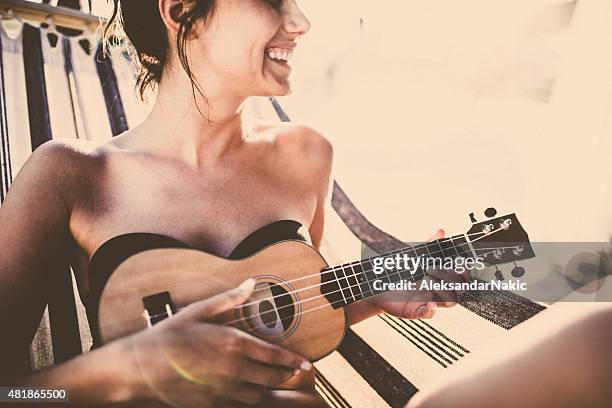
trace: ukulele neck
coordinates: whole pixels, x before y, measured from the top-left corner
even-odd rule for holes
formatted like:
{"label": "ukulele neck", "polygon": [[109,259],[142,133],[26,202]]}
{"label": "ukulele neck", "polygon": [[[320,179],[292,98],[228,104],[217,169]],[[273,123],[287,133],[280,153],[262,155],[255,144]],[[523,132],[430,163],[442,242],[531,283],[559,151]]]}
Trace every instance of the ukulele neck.
{"label": "ukulele neck", "polygon": [[414,282],[422,279],[425,275],[424,260],[441,259],[453,259],[459,256],[468,257],[474,256],[473,248],[466,234],[462,234],[418,245],[410,246],[374,257],[324,269],[321,272],[322,281],[321,292],[336,309],[371,297],[389,290],[380,287],[388,288],[388,284],[395,285],[403,281]]}

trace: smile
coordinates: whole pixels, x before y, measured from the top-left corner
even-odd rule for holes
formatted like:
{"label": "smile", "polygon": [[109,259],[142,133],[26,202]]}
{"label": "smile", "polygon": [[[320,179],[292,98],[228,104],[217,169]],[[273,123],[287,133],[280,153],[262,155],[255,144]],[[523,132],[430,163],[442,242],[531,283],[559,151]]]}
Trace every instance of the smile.
{"label": "smile", "polygon": [[266,56],[272,60],[284,62],[288,63],[292,61],[293,57],[293,50],[286,49],[280,48],[268,48],[266,51]]}

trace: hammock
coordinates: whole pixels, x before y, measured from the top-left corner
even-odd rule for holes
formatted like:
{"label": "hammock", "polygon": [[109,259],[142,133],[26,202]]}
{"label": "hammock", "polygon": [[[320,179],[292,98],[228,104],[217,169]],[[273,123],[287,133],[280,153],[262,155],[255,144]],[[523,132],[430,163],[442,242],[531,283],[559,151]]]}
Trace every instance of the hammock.
{"label": "hammock", "polygon": [[[134,78],[127,55],[116,49],[111,50],[112,59],[99,58],[102,47],[90,39],[82,37],[69,37],[24,24],[20,34],[12,39],[0,24],[0,124],[1,134],[0,199],[1,203],[16,173],[32,151],[45,142],[59,136],[104,141],[124,131],[141,120],[146,113],[134,96]],[[542,310],[542,306],[508,292],[493,292],[462,299],[453,315],[445,314],[430,321],[409,321],[385,315],[360,323],[349,330],[339,350],[316,364],[316,386],[319,393],[334,407],[366,406],[371,407],[403,406],[417,389],[442,370],[460,360],[474,347],[503,333]],[[63,278],[53,283],[48,305],[30,349],[30,356],[24,365],[24,371],[39,369],[63,362],[89,349],[91,340],[84,309],[80,301],[71,270],[67,264]],[[399,248],[404,243],[375,226],[358,210],[338,183],[334,182],[332,205],[337,215],[329,217],[326,235],[334,237],[333,244],[325,237],[321,250],[330,263],[340,263],[358,258],[362,244],[379,253]],[[290,120],[277,100],[258,99],[254,111],[272,110],[282,122]]]}

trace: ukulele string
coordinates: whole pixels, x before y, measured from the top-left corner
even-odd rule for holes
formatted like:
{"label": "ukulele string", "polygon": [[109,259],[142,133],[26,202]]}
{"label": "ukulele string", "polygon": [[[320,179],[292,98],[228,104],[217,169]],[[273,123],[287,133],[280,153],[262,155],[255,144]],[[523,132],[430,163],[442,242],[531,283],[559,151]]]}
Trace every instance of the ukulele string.
{"label": "ukulele string", "polygon": [[[225,325],[229,325],[238,323],[252,319],[253,317],[257,317],[261,318],[262,313],[258,313],[248,317],[237,319],[226,323]],[[316,296],[311,297],[300,300],[300,303],[304,303],[326,296],[321,294]],[[306,309],[298,314],[302,315],[329,305],[326,304],[321,306],[310,309]],[[501,248],[495,247],[497,248],[479,248],[478,251],[488,250],[493,250],[483,255],[486,256]],[[293,304],[289,304],[276,309],[277,311],[294,306]],[[401,270],[392,274],[388,274],[387,277],[396,276],[400,276]],[[330,304],[332,305],[346,303],[343,299],[338,301]],[[309,289],[307,288],[302,288],[290,293],[295,293]],[[348,288],[354,288],[359,287],[363,284],[364,283],[350,286]],[[328,293],[327,295],[339,292],[346,289],[341,289]],[[251,330],[255,330],[263,327],[266,325],[261,325],[252,328]],[[288,296],[286,295],[277,295],[265,300],[267,300],[282,296]],[[365,280],[368,285],[376,280]],[[234,310],[238,310],[244,307],[244,304],[240,307],[232,309]],[[309,288],[314,288],[322,285],[314,285]],[[354,301],[357,302],[366,299],[362,298]],[[511,246],[505,248],[515,248],[518,246]],[[465,251],[459,254],[467,253],[471,251]],[[251,302],[255,304],[259,302]],[[420,280],[422,277],[418,276]],[[282,317],[280,321],[284,320]]]}
{"label": "ukulele string", "polygon": [[[375,256],[360,261],[356,261],[343,265],[330,268],[324,268],[322,271],[283,282],[287,284],[307,279],[321,276],[322,277],[330,273],[334,273],[335,280],[338,281],[341,279],[348,279],[347,275],[343,278],[338,278],[335,271],[340,270],[347,266],[351,266],[354,264],[362,264],[380,256]],[[444,256],[444,250],[442,249],[432,252],[429,251],[428,246],[435,244],[439,244],[443,242],[452,241],[452,237],[449,238],[445,238],[439,241],[434,241],[429,243],[419,244],[415,246],[403,248],[389,252],[381,256],[389,256],[396,253],[410,250],[414,251],[425,248],[430,256],[441,252]],[[488,234],[482,232],[467,234],[468,236],[485,234],[485,236],[489,236],[503,228],[497,229]],[[253,293],[269,290],[267,287],[265,288],[254,289]],[[242,307],[258,303],[258,301],[253,301],[253,302],[242,305]],[[480,237],[470,241],[471,242],[475,242],[484,237]],[[323,284],[318,284],[312,287],[324,285]],[[471,252],[469,251],[463,251],[462,253]],[[458,247],[453,246],[456,251]],[[351,276],[358,276],[356,273]],[[457,250],[457,255],[461,254]],[[280,297],[285,295],[276,295]],[[300,290],[307,289],[308,288],[303,288]]]}
{"label": "ukulele string", "polygon": [[[324,283],[319,283],[308,287],[290,291],[289,293],[281,295],[277,295],[264,299],[243,304],[237,308],[233,308],[234,311],[242,309],[247,306],[257,304],[263,300],[272,300],[283,296],[287,296],[290,293],[296,293],[322,286]],[[261,317],[262,313],[257,313],[259,314],[252,315],[247,318],[241,318],[226,323],[223,325],[230,325],[251,319],[254,317]],[[340,292],[343,290],[355,288],[360,286],[360,284],[355,285],[351,285],[346,276],[345,278],[350,285],[346,288],[336,290],[328,293],[328,295]],[[476,238],[470,242],[475,242],[487,236],[491,236],[504,228],[498,228],[500,229],[494,230],[482,237]],[[321,294],[316,296],[300,300],[300,303],[304,303],[326,296]],[[482,251],[491,249],[493,250],[483,255],[487,256],[490,252],[491,254],[502,247],[497,247],[495,248],[474,248],[474,250]],[[302,315],[329,305],[322,305],[321,307],[317,307],[313,309],[307,309],[299,314]],[[457,252],[457,256],[472,252],[472,248],[461,252]],[[394,273],[385,275],[388,277],[395,276],[400,276],[401,270]],[[277,311],[289,307],[293,307],[293,304],[289,304],[276,309]],[[366,282],[368,285],[376,280],[368,280],[366,275]],[[358,274],[361,275],[365,275],[365,272],[370,272],[370,270],[364,270]],[[265,327],[260,325],[251,329],[255,330],[258,328]],[[286,282],[290,282],[305,278],[303,277]],[[308,276],[313,276],[322,275],[322,273],[310,275]],[[347,303],[344,301],[339,299],[338,303]],[[185,307],[177,308],[177,312],[183,309]],[[515,248],[518,246],[509,246],[508,248]],[[481,233],[474,233],[469,235],[483,234]],[[335,305],[337,302],[331,304]],[[442,250],[435,252],[441,252]],[[352,276],[358,276],[356,274]],[[420,280],[423,277],[419,277]]]}
{"label": "ukulele string", "polygon": [[[322,286],[322,284],[317,284],[291,291],[286,294],[274,296],[243,304],[231,310],[236,311],[242,309],[246,306],[256,304],[264,300],[268,301],[295,293],[302,292],[306,290],[313,289]],[[325,295],[322,294],[299,300],[300,304],[315,300],[325,296],[344,291],[350,288],[356,288],[361,286],[366,282],[371,288],[370,283],[376,281],[376,279],[370,280],[366,279],[366,281],[356,285],[351,285],[345,288],[336,290],[328,293]],[[224,323],[224,325],[230,325],[244,321],[246,321],[254,317],[261,317],[262,313],[258,313],[245,318],[235,319],[235,320]],[[493,250],[483,255],[486,256],[500,248],[480,248],[474,250],[481,251],[492,249]],[[393,276],[399,276],[402,271],[398,271],[385,275],[389,278]],[[293,304],[289,304],[278,308],[275,310],[279,311],[286,308],[293,307]],[[412,276],[411,281],[416,281],[423,278],[426,274],[425,273],[419,274],[418,279],[412,279],[414,275]],[[182,307],[177,307],[176,309],[177,313],[187,307],[186,305]],[[467,250],[456,254],[459,255],[470,252],[472,250]],[[311,309],[305,309],[306,310],[299,315],[308,313]],[[346,303],[344,296],[342,300],[337,301],[340,303]],[[363,275],[371,270],[366,271],[365,270],[359,275]],[[363,298],[355,301],[356,302],[367,299]],[[257,326],[252,329],[256,329],[264,326]],[[162,315],[153,315],[150,317],[156,317]],[[318,307],[312,310],[318,310],[321,307]],[[332,305],[334,305],[338,302],[333,302]],[[517,248],[515,247],[506,247],[509,248]]]}
{"label": "ukulele string", "polygon": [[[321,271],[314,274],[304,276],[287,281],[284,283],[290,283],[318,276],[323,276],[329,273],[335,273],[337,270],[342,269],[347,266],[351,266],[357,263],[363,263],[382,256],[387,256],[401,252],[411,250],[424,249],[422,248],[428,249],[428,246],[435,244],[445,243],[449,241],[452,241],[453,237],[450,237],[435,241],[406,247],[391,251],[382,255],[372,257],[357,261],[352,262],[338,266],[325,268]],[[469,237],[475,235],[486,234],[483,232],[475,232],[477,233],[464,234]],[[253,293],[267,290],[267,288],[254,289]],[[443,252],[442,248],[440,250],[433,253]],[[469,241],[474,242],[482,237],[479,238]],[[486,236],[490,235],[497,230],[493,231]],[[455,248],[454,244],[451,242]]]}
{"label": "ukulele string", "polygon": [[[372,272],[372,270],[363,270],[362,272],[352,275],[357,283],[356,285],[351,284],[348,277],[343,278],[349,283],[349,286],[329,292],[324,295],[323,294],[301,300],[299,301],[302,303],[329,295],[348,290],[350,290],[351,294],[349,297],[353,297],[351,288],[360,288],[365,283],[369,284],[378,279],[368,280],[367,277],[366,272]],[[286,294],[276,295],[262,299],[243,304],[232,310],[238,310],[242,309],[246,306],[249,306],[257,304],[262,301],[272,301],[278,298],[320,287],[329,282],[319,283],[313,285],[290,291]],[[517,246],[511,246],[507,247],[483,248],[474,249],[480,251],[493,250],[483,255],[485,256],[494,252],[498,249],[504,249],[517,248]],[[417,271],[411,273],[411,281],[417,281],[426,275],[425,273],[419,274],[417,279],[413,279]],[[401,270],[393,273],[389,273],[385,276],[390,277],[401,274],[405,270]],[[360,282],[357,281],[357,276],[365,276],[367,280]],[[467,250],[456,254],[461,255],[470,252],[472,250]],[[275,310],[280,310],[286,307],[291,307],[291,305],[285,305]]]}
{"label": "ukulele string", "polygon": [[[504,229],[500,227],[496,230],[494,230],[482,237],[476,238],[470,242],[475,242],[487,236],[490,236]],[[228,324],[235,323],[248,320],[254,316],[261,317],[262,313],[258,313],[247,318],[236,319],[235,321],[228,322]],[[234,311],[239,310],[246,306],[259,303],[260,301],[249,302],[233,309]],[[496,247],[494,248],[479,248],[480,251],[491,249],[491,251],[482,256],[486,256],[491,253],[492,253],[501,248]],[[302,303],[325,296],[321,294],[314,297],[306,298],[300,301]],[[267,299],[271,300],[283,296],[287,296],[287,293],[282,295],[276,295]],[[347,278],[345,278],[349,284],[348,290],[349,289],[360,286],[360,284],[355,285],[351,285]],[[307,288],[303,288],[289,292],[291,293],[296,293],[309,289]],[[275,310],[282,310],[283,308],[292,307],[293,304],[282,306]],[[399,271],[392,274],[387,274],[387,277],[398,275],[403,271]],[[472,248],[471,249],[456,254],[460,255],[471,252]],[[368,280],[366,275],[366,282],[368,285],[376,280]],[[341,292],[342,288],[329,293],[330,294]],[[312,285],[311,288],[322,286],[323,284]],[[359,275],[364,275],[367,271],[363,270]],[[508,246],[507,248],[517,248],[518,246]]]}
{"label": "ukulele string", "polygon": [[[222,325],[228,326],[247,321],[255,317],[261,318],[262,313],[258,313],[247,317],[240,318],[225,323]],[[298,313],[301,316],[329,306],[327,303],[313,308],[307,309]],[[315,300],[326,295],[318,295],[309,298],[301,299],[300,304]],[[267,326],[265,324],[263,325],[253,326],[244,331],[250,333]],[[480,248],[479,251],[491,249],[493,250],[483,255],[486,256],[491,253],[495,252],[498,248]],[[331,303],[332,307],[338,304],[347,303],[343,300],[339,300]],[[292,303],[288,305],[282,306],[276,309],[277,311],[294,306]],[[293,316],[280,317],[281,322],[290,318],[292,319]],[[401,277],[400,272],[397,272],[386,276],[390,277],[396,275]],[[302,289],[290,292],[295,293],[308,289],[303,287]],[[355,303],[368,299],[364,297],[365,298],[353,301]],[[244,304],[239,307],[231,310],[239,310],[247,304]],[[366,280],[366,282],[368,285],[376,280]],[[340,289],[329,293],[330,294],[336,293],[344,289]],[[186,307],[177,308],[177,312],[185,308]],[[267,299],[273,299],[281,296],[276,296]],[[354,284],[351,288],[360,286]],[[459,254],[471,252],[469,251],[465,251]],[[321,285],[315,285],[310,288],[316,287]],[[517,248],[515,247],[507,247],[510,248]]]}
{"label": "ukulele string", "polygon": [[[313,308],[306,309],[298,315],[301,316],[329,306],[328,304],[324,304]],[[261,314],[257,314],[247,318],[243,318],[228,322],[223,325],[226,326],[248,320],[255,316],[261,316]],[[264,325],[260,325],[251,327],[243,331],[250,333],[257,331],[258,329],[266,327],[265,323]],[[289,319],[293,319],[293,316],[286,316],[285,318],[281,317],[280,320],[281,322]],[[332,307],[337,304],[341,304],[345,303],[341,300],[331,303]],[[367,299],[364,298],[357,300],[356,299],[354,303],[360,302]],[[288,305],[282,307],[276,310],[278,310],[292,305]],[[304,300],[307,301],[314,299],[312,298],[308,298]],[[491,253],[495,251],[491,251]]]}
{"label": "ukulele string", "polygon": [[[332,270],[316,273],[284,282],[285,283],[290,283],[308,278],[317,277],[322,276],[330,272],[334,272],[335,280],[339,283],[341,279],[346,280],[350,285],[346,288],[350,290],[356,286],[351,286],[351,282],[348,282],[349,276],[345,276],[342,278],[338,278],[335,274],[335,270],[338,268],[332,268]],[[290,293],[297,293],[301,291],[321,286],[329,282],[323,282],[293,291]],[[497,232],[504,229],[500,227],[481,237],[472,240],[469,242],[475,242],[481,239],[492,235]],[[358,278],[356,277],[363,275],[367,272],[371,272],[371,270],[365,270],[365,269],[358,273],[353,273],[350,277]],[[409,247],[394,251],[393,251],[383,256],[388,256],[388,254],[404,251],[411,249],[418,249],[415,247]],[[242,304],[240,308],[257,304],[261,301],[260,300]],[[470,248],[462,252],[457,251],[457,247],[454,247],[457,252],[456,256],[471,252],[472,248]],[[442,252],[443,256],[444,255],[442,247],[440,250],[432,252],[427,251],[429,256]],[[264,300],[272,300],[282,296],[286,296],[286,294],[282,294],[267,298]],[[361,261],[357,263],[364,264],[362,263],[378,257],[372,257]],[[253,293],[264,290],[269,288],[261,288],[253,291]],[[483,232],[469,234],[472,235],[484,234]],[[481,248],[481,250],[495,249],[493,248]],[[336,293],[342,289],[328,293],[331,294]],[[423,246],[427,249],[427,244],[421,244]],[[509,248],[513,248],[516,246],[508,247]],[[348,264],[351,265],[356,262]],[[366,280],[367,282],[367,275]]]}

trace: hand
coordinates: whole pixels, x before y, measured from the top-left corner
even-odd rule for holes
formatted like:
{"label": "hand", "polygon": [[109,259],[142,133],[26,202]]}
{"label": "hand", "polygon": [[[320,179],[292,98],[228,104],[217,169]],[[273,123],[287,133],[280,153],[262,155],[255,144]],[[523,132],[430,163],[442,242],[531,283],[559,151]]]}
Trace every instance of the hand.
{"label": "hand", "polygon": [[[427,319],[433,317],[438,306],[441,307],[451,307],[456,305],[457,301],[457,294],[453,291],[430,291],[412,290],[410,291],[394,291],[386,292],[375,297],[370,301],[372,305],[381,311],[400,317],[408,319]],[[459,282],[465,282],[469,277],[469,271],[463,274],[459,274],[454,271],[434,270],[427,270],[427,274],[424,279],[434,282],[446,281]],[[445,232],[441,229],[426,241],[428,242],[444,238]],[[420,285],[419,281],[416,285]]]}
{"label": "hand", "polygon": [[147,384],[146,398],[159,400],[174,407],[219,407],[231,402],[255,404],[263,397],[266,387],[278,385],[293,376],[298,369],[306,371],[312,369],[312,364],[304,358],[281,347],[266,342],[237,329],[205,322],[223,312],[229,310],[245,302],[253,291],[254,281],[250,279],[238,287],[208,299],[194,303],[173,316],[129,338],[131,343],[132,357],[135,361],[141,381]]}

